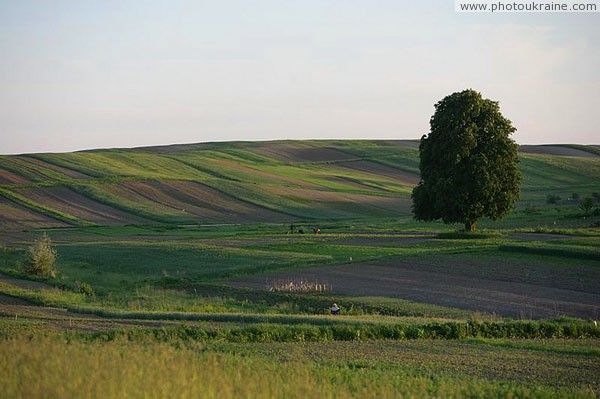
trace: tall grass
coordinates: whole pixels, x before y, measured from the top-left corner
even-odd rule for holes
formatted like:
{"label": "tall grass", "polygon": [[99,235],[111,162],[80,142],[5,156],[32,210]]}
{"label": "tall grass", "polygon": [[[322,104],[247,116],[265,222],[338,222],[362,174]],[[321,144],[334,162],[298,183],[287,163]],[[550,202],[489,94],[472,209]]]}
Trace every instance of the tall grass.
{"label": "tall grass", "polygon": [[541,385],[530,385],[515,383],[505,383],[478,378],[426,375],[383,367],[357,367],[299,362],[280,362],[253,355],[218,354],[163,344],[144,345],[118,342],[92,343],[77,341],[68,342],[54,337],[39,337],[31,339],[9,339],[0,343],[0,373],[2,377],[0,384],[0,397],[13,399],[26,398],[268,398],[389,398],[408,397],[431,398],[466,397],[488,398],[519,397],[556,398],[560,397],[581,398],[594,398],[596,393],[590,388],[574,387],[556,389]]}
{"label": "tall grass", "polygon": [[254,343],[275,342],[320,342],[382,340],[449,340],[479,338],[497,339],[514,338],[519,339],[600,338],[600,330],[590,322],[576,320],[535,322],[530,321],[482,322],[432,322],[393,324],[365,322],[358,322],[346,319],[319,317],[242,315],[214,314],[197,315],[181,314],[119,314],[102,311],[96,314],[106,317],[116,317],[120,319],[151,320],[186,320],[242,323],[240,327],[226,327],[214,329],[187,324],[174,327],[109,331],[83,335],[92,339],[109,340],[124,338],[133,341],[150,339],[162,342],[181,341]]}
{"label": "tall grass", "polygon": [[301,293],[306,293],[317,292],[319,293],[331,291],[331,284],[314,280],[310,280],[303,278],[286,278],[282,279],[276,279],[268,283],[268,290],[272,292]]}

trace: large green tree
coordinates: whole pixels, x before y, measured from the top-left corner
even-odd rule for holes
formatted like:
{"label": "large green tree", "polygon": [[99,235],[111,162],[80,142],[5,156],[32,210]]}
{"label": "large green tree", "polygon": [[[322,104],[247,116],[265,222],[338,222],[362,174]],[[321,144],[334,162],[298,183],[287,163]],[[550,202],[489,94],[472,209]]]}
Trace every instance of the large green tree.
{"label": "large green tree", "polygon": [[501,115],[498,102],[482,98],[481,94],[470,89],[449,95],[435,105],[435,112],[430,121],[430,134],[422,136],[419,148],[421,180],[412,192],[414,217],[419,220],[430,221],[441,219],[446,223],[464,223],[466,231],[474,231],[479,218],[486,217],[497,220],[505,216],[512,210],[519,195],[521,177],[518,167],[518,145],[509,137],[515,130],[510,121]]}

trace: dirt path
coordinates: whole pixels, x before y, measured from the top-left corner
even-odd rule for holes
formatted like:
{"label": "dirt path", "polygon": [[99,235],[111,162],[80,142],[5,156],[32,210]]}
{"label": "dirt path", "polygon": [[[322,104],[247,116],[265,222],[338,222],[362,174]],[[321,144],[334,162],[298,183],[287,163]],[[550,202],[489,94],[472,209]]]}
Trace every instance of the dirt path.
{"label": "dirt path", "polygon": [[164,321],[130,320],[104,318],[99,316],[71,312],[66,309],[33,305],[24,300],[0,294],[0,319],[9,319],[16,322],[21,321],[33,322],[32,326],[36,326],[41,329],[54,331],[65,330],[93,332],[110,331],[125,328],[157,328],[176,324],[176,322]]}
{"label": "dirt path", "polygon": [[[0,319],[10,319],[16,321],[29,321],[46,330],[69,330],[95,332],[104,331],[110,331],[122,328],[155,328],[178,324],[174,321],[162,320],[130,320],[106,318],[90,314],[84,314],[70,311],[63,308],[36,305],[24,299],[0,293]],[[56,288],[45,283],[21,279],[0,275],[0,282],[10,284],[24,289],[35,290],[55,290]]]}
{"label": "dirt path", "polygon": [[509,237],[515,239],[523,241],[542,241],[562,239],[572,238],[572,236],[558,234],[538,233],[514,233],[509,235]]}
{"label": "dirt path", "polygon": [[0,274],[0,282],[10,284],[21,288],[33,290],[51,290],[56,288],[50,285],[40,282],[30,280],[20,279],[15,278]]}

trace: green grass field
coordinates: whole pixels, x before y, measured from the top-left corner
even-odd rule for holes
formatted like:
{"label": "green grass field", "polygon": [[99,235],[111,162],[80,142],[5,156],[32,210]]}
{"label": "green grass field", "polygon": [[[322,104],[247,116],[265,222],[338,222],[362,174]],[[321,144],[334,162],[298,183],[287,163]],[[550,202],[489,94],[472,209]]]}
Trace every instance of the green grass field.
{"label": "green grass field", "polygon": [[[428,342],[405,344],[389,342],[375,342],[347,345],[338,343],[326,347],[301,344],[267,345],[206,345],[178,346],[161,343],[151,345],[125,342],[84,342],[73,340],[67,343],[55,336],[30,340],[12,339],[4,341],[0,351],[7,360],[0,365],[4,378],[2,395],[13,398],[28,397],[204,397],[209,398],[240,397],[267,398],[276,397],[297,398],[314,397],[337,398],[364,397],[390,398],[401,397],[484,397],[595,398],[596,383],[588,381],[584,368],[597,372],[599,367],[586,352],[593,343],[578,344],[579,353],[561,353],[567,345],[561,341],[548,341],[546,348],[532,351],[518,346],[505,348],[495,342],[491,345],[484,341],[459,343],[448,345],[432,345]],[[457,367],[453,357],[459,353],[472,361]],[[528,374],[523,375],[512,370],[525,362],[530,365]],[[548,377],[555,377],[552,386],[545,384]],[[568,363],[579,368],[563,367]]]}
{"label": "green grass field", "polygon": [[[521,283],[528,282],[539,288],[570,289],[597,297],[600,231],[570,229],[567,235],[547,235],[518,229],[483,232],[469,239],[453,233],[404,234],[398,242],[398,231],[391,227],[376,233],[369,222],[331,224],[331,232],[316,237],[285,234],[285,226],[279,224],[211,227],[85,227],[49,231],[59,255],[57,279],[30,282],[19,268],[24,252],[19,249],[2,249],[0,272],[6,276],[0,283],[0,333],[4,378],[3,397],[77,396],[82,397],[130,396],[273,397],[303,397],[315,395],[326,397],[596,397],[599,389],[596,377],[600,371],[600,329],[587,319],[567,318],[535,321],[517,320],[490,312],[397,298],[336,292],[293,294],[269,292],[262,286],[244,288],[228,282],[267,277],[273,272],[294,274],[352,263],[363,264],[416,263],[425,268],[450,268],[448,275],[468,280],[474,277]],[[343,316],[328,316],[328,308],[334,300],[343,306]],[[96,292],[93,296],[77,293],[80,281],[90,283]],[[18,383],[35,380],[35,385]]]}
{"label": "green grass field", "polygon": [[[304,220],[318,223],[351,219],[394,218],[410,217],[410,193],[418,178],[418,151],[413,142],[371,141],[283,141],[258,143],[242,142],[134,149],[100,150],[61,154],[38,154],[0,157],[0,206],[3,210],[2,223],[13,228],[39,226],[38,218],[47,217],[60,225],[97,225],[214,223],[261,222]],[[544,204],[547,194],[559,195],[565,202],[574,192],[584,197],[600,191],[600,158],[522,153],[520,165],[524,177],[519,208],[535,211]],[[555,207],[554,221],[560,221],[565,205]],[[594,147],[579,145],[578,149],[594,154]],[[30,215],[27,219],[22,216],[24,210]]]}
{"label": "green grass field", "polygon": [[[600,158],[521,153],[522,197],[513,213],[499,222],[481,220],[478,233],[459,233],[460,226],[416,222],[410,216],[410,192],[418,177],[418,153],[413,142],[353,141],[264,142],[260,143],[220,143],[127,150],[102,150],[63,154],[0,156],[0,398],[75,397],[270,397],[369,397],[446,398],[450,397],[595,398],[600,392],[600,233],[598,207],[586,216],[571,195],[586,196],[600,191]],[[56,278],[36,278],[22,271],[26,247],[46,232],[58,253]],[[302,279],[329,287],[321,292],[274,292],[274,282]],[[545,204],[548,193],[562,197],[558,204]],[[329,314],[333,302],[340,304],[341,315]],[[289,234],[290,223],[306,234]],[[321,228],[321,235],[311,234],[314,226]],[[566,147],[587,152],[588,146]]]}

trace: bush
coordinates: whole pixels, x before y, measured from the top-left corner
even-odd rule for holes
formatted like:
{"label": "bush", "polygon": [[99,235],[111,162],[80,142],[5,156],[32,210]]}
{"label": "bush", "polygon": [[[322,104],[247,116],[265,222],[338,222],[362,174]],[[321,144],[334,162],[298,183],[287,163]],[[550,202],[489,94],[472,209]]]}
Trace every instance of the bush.
{"label": "bush", "polygon": [[94,296],[95,294],[95,292],[93,288],[89,283],[88,283],[83,282],[79,283],[79,292],[86,295],[87,296]]}
{"label": "bush", "polygon": [[584,211],[585,215],[588,215],[591,209],[593,208],[594,204],[594,199],[591,197],[587,197],[587,196],[582,199],[580,204],[580,208]]}
{"label": "bush", "polygon": [[55,263],[58,256],[56,249],[52,248],[50,239],[44,232],[44,235],[35,241],[33,245],[27,250],[26,257],[24,264],[24,271],[27,273],[42,277],[46,277],[55,278],[57,273],[55,266]]}
{"label": "bush", "polygon": [[548,194],[546,198],[546,202],[549,204],[557,204],[561,199],[561,197],[555,194]]}

